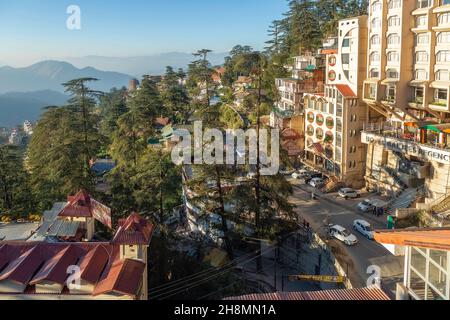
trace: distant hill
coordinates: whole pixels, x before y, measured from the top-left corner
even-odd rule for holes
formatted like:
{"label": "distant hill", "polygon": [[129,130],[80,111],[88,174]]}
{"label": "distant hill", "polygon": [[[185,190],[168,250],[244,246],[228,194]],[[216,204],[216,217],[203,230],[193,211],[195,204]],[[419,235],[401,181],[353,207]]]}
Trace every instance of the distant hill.
{"label": "distant hill", "polygon": [[0,127],[13,127],[24,122],[26,120],[34,121],[38,120],[43,111],[43,107],[58,105],[63,105],[68,101],[68,96],[56,91],[46,90],[41,91],[29,92],[22,93],[20,92],[13,92],[0,95]]}
{"label": "distant hill", "polygon": [[[173,52],[165,53],[144,56],[128,57],[116,57],[94,56],[89,56],[77,58],[64,58],[64,60],[69,62],[80,68],[91,66],[104,70],[112,70],[132,75],[139,78],[144,74],[157,75],[164,74],[166,66],[171,66],[175,68],[182,68],[187,69],[188,64],[196,59],[191,53]],[[208,57],[212,65],[222,65],[224,62],[224,58],[229,54],[224,52],[211,52]]]}
{"label": "distant hill", "polygon": [[127,86],[129,80],[133,78],[126,74],[116,72],[102,71],[91,67],[87,67],[80,69],[67,62],[49,60],[37,63],[25,68],[0,67],[0,94],[10,92],[28,92],[48,90],[63,92],[63,88],[62,83],[66,82],[73,79],[84,77],[90,77],[99,79],[99,81],[90,84],[91,88],[103,91],[108,91],[113,87],[118,87]]}

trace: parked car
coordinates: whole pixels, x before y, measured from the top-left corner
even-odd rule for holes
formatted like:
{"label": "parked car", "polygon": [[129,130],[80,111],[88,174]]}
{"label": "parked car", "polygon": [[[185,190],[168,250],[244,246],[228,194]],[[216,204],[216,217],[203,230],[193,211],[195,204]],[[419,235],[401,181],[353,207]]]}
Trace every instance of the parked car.
{"label": "parked car", "polygon": [[310,183],[312,179],[318,178],[322,178],[320,179],[325,180],[323,179],[323,175],[322,173],[314,172],[310,172],[309,176],[305,180],[305,181],[308,185]]}
{"label": "parked car", "polygon": [[376,208],[387,208],[388,204],[388,203],[378,199],[366,199],[358,204],[357,208],[361,211],[364,212],[370,212]]}
{"label": "parked car", "polygon": [[343,188],[338,191],[338,196],[345,199],[353,198],[357,198],[361,195],[357,191],[351,188]]}
{"label": "parked car", "polygon": [[283,168],[285,169],[280,169],[279,172],[281,175],[291,175],[295,173],[296,171],[295,169],[291,169]]}
{"label": "parked car", "polygon": [[353,224],[353,229],[358,232],[365,236],[367,239],[372,240],[374,239],[374,233],[371,224],[364,220],[355,220]]}
{"label": "parked car", "polygon": [[343,227],[339,225],[330,225],[329,230],[330,236],[340,241],[349,246],[352,246],[357,244],[358,242],[357,238],[347,230]]}
{"label": "parked car", "polygon": [[292,176],[293,179],[305,179],[309,177],[310,173],[310,172],[304,169],[302,169],[293,173]]}
{"label": "parked car", "polygon": [[315,188],[319,188],[323,186],[325,183],[325,181],[321,178],[315,177],[317,178],[312,178],[310,182],[309,181],[309,185]]}

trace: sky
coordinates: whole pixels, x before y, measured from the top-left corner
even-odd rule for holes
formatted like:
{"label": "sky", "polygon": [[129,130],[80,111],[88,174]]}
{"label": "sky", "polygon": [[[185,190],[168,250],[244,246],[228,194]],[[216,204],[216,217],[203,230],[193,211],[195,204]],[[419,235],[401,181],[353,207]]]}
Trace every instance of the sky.
{"label": "sky", "polygon": [[[45,59],[61,59],[65,57],[102,56],[124,57],[149,55],[168,52],[193,52],[204,47],[219,52],[226,52],[236,44],[250,45],[257,49],[261,49],[267,39],[267,30],[272,20],[279,19],[286,10],[286,0],[69,0],[0,0],[0,65],[23,66]],[[81,30],[69,30],[66,23],[70,15],[66,9],[71,5],[77,5],[81,11]]]}

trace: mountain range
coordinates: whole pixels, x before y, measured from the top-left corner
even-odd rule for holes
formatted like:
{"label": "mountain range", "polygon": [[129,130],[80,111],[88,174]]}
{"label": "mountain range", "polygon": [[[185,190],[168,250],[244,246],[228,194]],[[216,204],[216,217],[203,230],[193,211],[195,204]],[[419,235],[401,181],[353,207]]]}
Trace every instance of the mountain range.
{"label": "mountain range", "polygon": [[40,116],[43,112],[43,108],[49,106],[62,105],[67,102],[68,98],[65,94],[56,91],[46,90],[41,91],[29,92],[21,93],[23,92],[12,92],[0,95],[0,127],[13,127],[17,125],[22,124],[25,120],[34,121],[38,120]]}
{"label": "mountain range", "polygon": [[0,68],[0,94],[10,92],[27,92],[49,90],[64,92],[63,83],[73,79],[84,77],[92,77],[100,80],[89,85],[94,89],[104,91],[108,91],[113,87],[119,87],[126,86],[132,77],[126,74],[116,72],[102,71],[91,67],[87,67],[79,69],[69,63],[61,61],[53,61],[49,60],[40,62],[24,68],[15,68],[7,66]]}
{"label": "mountain range", "polygon": [[[175,52],[169,52],[165,53],[151,55],[130,57],[116,57],[94,56],[90,56],[75,58],[66,57],[63,60],[68,62],[80,68],[83,68],[89,66],[104,70],[114,70],[114,71],[132,75],[140,79],[144,74],[157,75],[164,74],[166,66],[171,66],[175,68],[181,68],[186,69],[189,64],[196,59],[191,53]],[[229,54],[225,52],[212,52],[207,56],[212,65],[222,65],[226,56]]]}

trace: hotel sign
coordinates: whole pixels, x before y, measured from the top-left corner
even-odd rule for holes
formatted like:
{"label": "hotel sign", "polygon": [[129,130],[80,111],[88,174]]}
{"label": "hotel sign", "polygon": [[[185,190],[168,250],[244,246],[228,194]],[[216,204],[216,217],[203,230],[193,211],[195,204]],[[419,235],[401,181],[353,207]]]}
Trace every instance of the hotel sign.
{"label": "hotel sign", "polygon": [[440,149],[416,143],[412,141],[408,141],[391,137],[387,137],[377,134],[362,132],[362,143],[367,144],[377,144],[382,146],[389,150],[399,152],[408,155],[415,156],[424,160],[437,162],[443,164],[450,164],[450,151]]}

